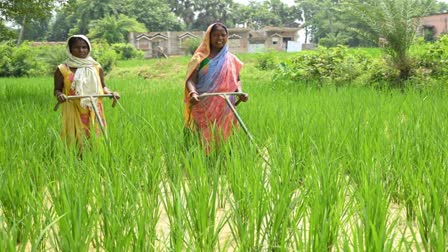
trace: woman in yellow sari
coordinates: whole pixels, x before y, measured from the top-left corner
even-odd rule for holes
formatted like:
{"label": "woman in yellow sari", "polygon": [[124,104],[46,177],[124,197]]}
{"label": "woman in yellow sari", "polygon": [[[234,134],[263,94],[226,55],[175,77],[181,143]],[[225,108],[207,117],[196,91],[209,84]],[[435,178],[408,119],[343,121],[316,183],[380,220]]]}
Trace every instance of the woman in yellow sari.
{"label": "woman in yellow sari", "polygon": [[[92,129],[98,136],[100,133],[100,129],[94,113],[90,99],[86,98],[67,101],[67,96],[80,95],[90,95],[113,94],[114,99],[120,99],[119,93],[110,91],[105,85],[103,71],[99,63],[94,60],[90,55],[91,49],[91,44],[87,37],[80,35],[74,35],[68,39],[66,52],[68,57],[66,61],[58,66],[54,74],[54,94],[58,102],[62,102],[62,132],[61,134],[67,145],[77,144],[82,151],[83,139],[90,137]],[[94,98],[101,119],[104,126],[106,126],[103,104],[101,98]]]}
{"label": "woman in yellow sari", "polygon": [[[232,92],[242,92],[242,87],[239,74],[243,64],[236,56],[229,52],[229,47],[227,44],[229,34],[226,26],[220,23],[214,23],[208,27],[207,31],[200,45],[197,49],[189,62],[185,87],[184,100],[184,111],[185,127],[191,131],[198,133],[208,154],[213,144],[216,145],[222,140],[226,140],[232,132],[232,128],[238,124],[237,120],[225,101],[222,97],[214,96],[204,97],[199,100],[198,96],[203,93]],[[243,95],[238,98],[244,102],[248,100],[248,95]],[[232,97],[232,103],[235,104],[235,97]]]}

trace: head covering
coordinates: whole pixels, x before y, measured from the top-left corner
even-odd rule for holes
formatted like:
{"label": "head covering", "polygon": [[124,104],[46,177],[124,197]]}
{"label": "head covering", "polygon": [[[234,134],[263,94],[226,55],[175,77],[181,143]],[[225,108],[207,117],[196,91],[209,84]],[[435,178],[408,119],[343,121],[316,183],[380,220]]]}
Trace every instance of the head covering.
{"label": "head covering", "polygon": [[223,27],[226,31],[228,34],[228,30],[227,28],[224,24],[217,22],[212,24],[207,28],[206,33],[201,43],[194,53],[188,65],[187,76],[186,81],[196,69],[202,61],[210,55],[210,35],[212,30],[215,25],[219,25]]}
{"label": "head covering", "polygon": [[[99,63],[94,60],[90,55],[91,51],[91,44],[87,37],[83,35],[73,35],[67,40],[67,44],[66,53],[68,57],[65,63],[70,67],[77,68],[74,77],[71,88],[74,90],[76,95],[97,95],[100,93],[101,81],[98,72],[97,67],[99,67]],[[86,58],[79,58],[72,55],[70,48],[69,41],[73,38],[79,38],[83,40],[88,44],[89,48],[89,52]],[[80,100],[81,107],[91,107],[91,103],[89,98],[84,98]]]}

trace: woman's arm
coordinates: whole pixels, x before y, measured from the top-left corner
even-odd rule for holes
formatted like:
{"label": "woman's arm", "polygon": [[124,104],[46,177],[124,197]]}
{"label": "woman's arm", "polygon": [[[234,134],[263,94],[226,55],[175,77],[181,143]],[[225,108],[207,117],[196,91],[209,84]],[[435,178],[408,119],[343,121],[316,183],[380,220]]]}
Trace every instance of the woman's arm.
{"label": "woman's arm", "polygon": [[187,89],[189,93],[190,104],[193,105],[197,104],[199,102],[198,93],[196,89],[196,84],[198,80],[198,72],[196,71],[194,71],[188,79],[186,85],[187,85]]}
{"label": "woman's arm", "polygon": [[[240,76],[238,74],[237,84],[238,88],[237,86],[237,92],[243,92],[242,88],[242,84],[240,80]],[[244,94],[246,95],[241,95],[239,96],[239,100],[244,102],[248,101],[248,94]]]}
{"label": "woman's arm", "polygon": [[54,95],[58,101],[59,102],[64,102],[66,101],[66,97],[63,92],[64,80],[64,78],[59,68],[56,68],[55,72],[54,73]]}

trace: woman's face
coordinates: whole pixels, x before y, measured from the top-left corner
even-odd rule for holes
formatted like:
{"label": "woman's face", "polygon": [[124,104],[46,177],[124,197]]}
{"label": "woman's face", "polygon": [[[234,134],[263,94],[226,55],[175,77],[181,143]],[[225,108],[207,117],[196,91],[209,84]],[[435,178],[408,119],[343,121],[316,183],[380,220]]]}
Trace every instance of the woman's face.
{"label": "woman's face", "polygon": [[212,32],[211,31],[210,40],[211,48],[218,49],[219,49],[223,48],[226,43],[227,43],[228,35],[226,31],[223,27],[219,26],[216,26]]}
{"label": "woman's face", "polygon": [[89,47],[86,41],[85,41],[81,39],[77,39],[74,43],[70,49],[70,53],[71,52],[73,56],[80,58],[85,58],[88,56],[89,52]]}

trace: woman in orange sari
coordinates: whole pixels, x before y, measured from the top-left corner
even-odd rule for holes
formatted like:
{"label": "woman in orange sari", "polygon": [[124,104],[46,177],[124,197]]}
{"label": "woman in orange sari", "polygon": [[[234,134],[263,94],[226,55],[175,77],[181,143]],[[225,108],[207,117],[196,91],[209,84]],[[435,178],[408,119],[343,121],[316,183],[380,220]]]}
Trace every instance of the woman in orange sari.
{"label": "woman in orange sari", "polygon": [[[236,56],[229,52],[229,47],[227,44],[229,34],[227,29],[222,23],[214,23],[208,27],[207,31],[200,45],[195,52],[188,66],[184,98],[184,111],[185,127],[194,132],[198,132],[207,153],[209,153],[213,144],[216,145],[222,140],[226,140],[232,132],[232,128],[237,125],[237,121],[234,115],[223,98],[218,96],[213,96],[198,98],[199,94],[206,93],[231,92],[242,92],[242,87],[239,74],[243,64]],[[243,95],[238,98],[245,103],[248,99],[247,95]],[[235,97],[231,97],[232,104],[235,104]]]}
{"label": "woman in orange sari", "polygon": [[[99,63],[94,60],[90,55],[91,49],[91,44],[87,37],[80,35],[74,35],[68,39],[66,52],[68,57],[66,61],[58,66],[54,74],[54,94],[59,102],[63,102],[62,107],[62,132],[61,134],[67,145],[77,144],[81,151],[84,138],[89,138],[91,134],[91,129],[94,128],[95,134],[99,135],[100,130],[90,99],[86,98],[67,101],[67,96],[82,95],[90,95],[113,94],[114,99],[120,99],[119,93],[110,91],[105,85],[103,71]],[[106,124],[102,99],[96,97],[94,100],[104,127]]]}

